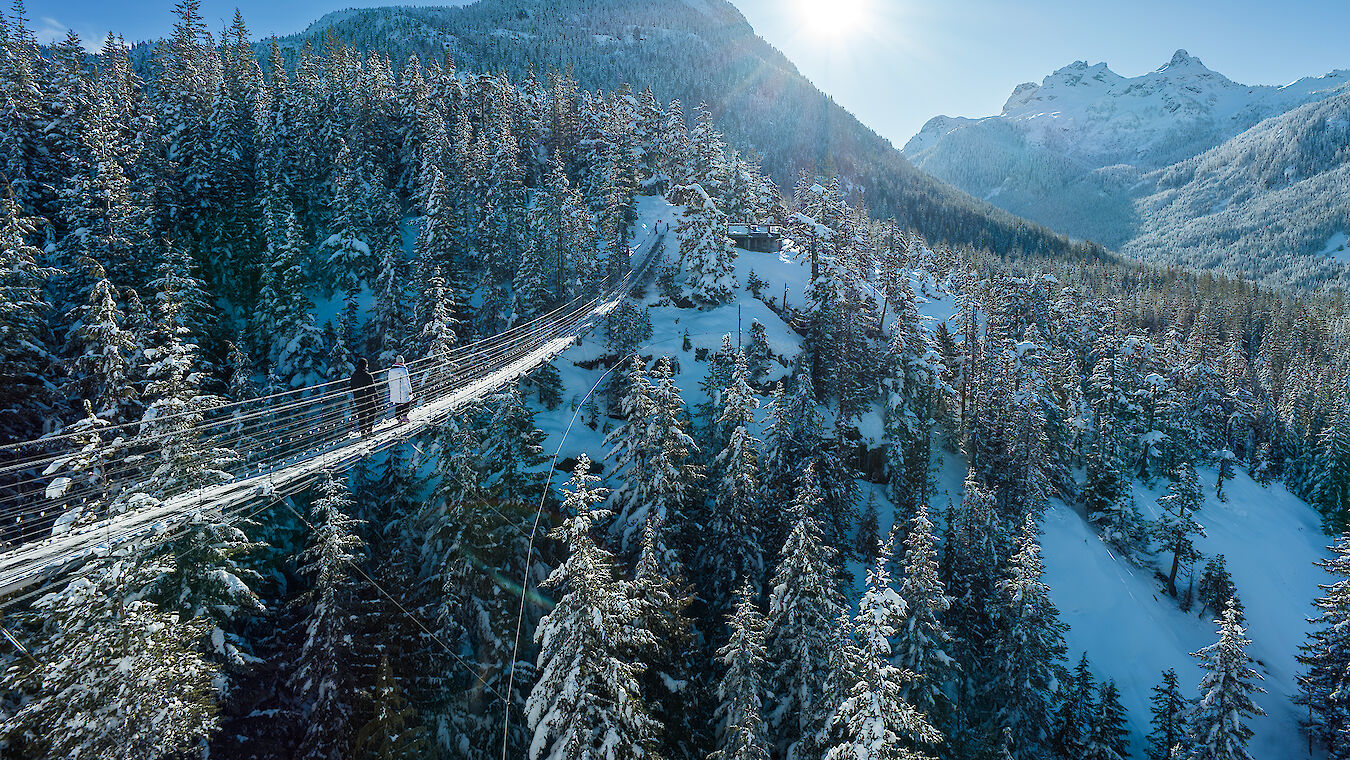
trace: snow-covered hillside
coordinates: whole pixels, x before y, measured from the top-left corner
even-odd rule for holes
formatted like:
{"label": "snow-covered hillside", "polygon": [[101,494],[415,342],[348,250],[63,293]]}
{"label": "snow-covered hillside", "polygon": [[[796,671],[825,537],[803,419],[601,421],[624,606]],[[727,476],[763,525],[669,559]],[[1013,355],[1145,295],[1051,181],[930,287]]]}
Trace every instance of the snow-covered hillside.
{"label": "snow-covered hillside", "polygon": [[[1340,275],[1339,268],[1325,269],[1322,256],[1302,267],[1296,259],[1315,253],[1340,220],[1319,208],[1302,215],[1284,213],[1334,196],[1344,182],[1337,177],[1289,191],[1284,187],[1330,170],[1328,158],[1343,160],[1344,135],[1339,132],[1340,117],[1325,114],[1350,94],[1350,71],[1340,70],[1278,86],[1239,84],[1206,67],[1199,59],[1180,49],[1164,67],[1137,77],[1120,77],[1105,64],[1077,61],[1052,73],[1041,82],[1018,85],[999,115],[976,119],[934,117],[903,149],[916,165],[991,203],[1081,239],[1090,239],[1139,257],[1204,268],[1222,264],[1280,282],[1306,285],[1317,276]],[[1208,173],[1239,174],[1239,180],[1222,183],[1202,179],[1208,166]],[[1282,233],[1274,239],[1257,229],[1275,226]],[[1282,161],[1267,161],[1263,153],[1286,153]]]}
{"label": "snow-covered hillside", "polygon": [[1237,136],[1197,156],[1148,175],[1141,187],[1150,189],[1132,205],[1140,224],[1136,235],[1120,249],[1137,258],[1202,267],[1220,267],[1256,275],[1276,274],[1281,282],[1309,286],[1329,272],[1344,277],[1344,263],[1331,256],[1338,244],[1328,245],[1339,231],[1350,228],[1350,209],[1344,201],[1350,191],[1350,91],[1341,90],[1331,97],[1310,103],[1264,121]]}
{"label": "snow-covered hillside", "polygon": [[863,190],[873,216],[907,219],[931,240],[1000,248],[1005,241],[1020,248],[1079,254],[1061,235],[1017,219],[915,169],[890,143],[861,123],[800,74],[790,59],[757,35],[735,6],[725,0],[561,0],[543,3],[520,0],[479,0],[464,7],[392,7],[357,9],[327,14],[302,33],[278,40],[284,54],[294,57],[305,42],[319,50],[331,33],[358,50],[389,53],[395,70],[413,53],[424,62],[452,59],[459,68],[506,73],[519,83],[532,73],[543,83],[551,69],[571,71],[581,90],[613,89],[626,82],[638,90],[649,85],[660,101],[680,100],[691,119],[701,101],[708,103],[721,131],[742,151],[754,150],[768,175],[789,188],[800,170],[837,172]]}
{"label": "snow-covered hillside", "polygon": [[[1077,508],[1053,499],[1041,526],[1046,578],[1063,619],[1071,664],[1086,650],[1097,678],[1115,680],[1127,709],[1134,755],[1143,756],[1149,725],[1149,696],[1164,670],[1175,667],[1186,695],[1193,696],[1202,671],[1192,654],[1215,641],[1214,610],[1183,612],[1166,593],[1155,571],[1171,560],[1163,550],[1140,566],[1107,546]],[[1197,517],[1207,533],[1196,545],[1205,556],[1224,555],[1246,612],[1252,655],[1266,691],[1255,700],[1268,715],[1253,722],[1255,758],[1293,757],[1288,748],[1307,745],[1298,723],[1305,711],[1295,706],[1298,647],[1304,643],[1313,601],[1327,576],[1312,563],[1326,556],[1330,539],[1321,532],[1315,511],[1277,483],[1262,487],[1241,471],[1225,487],[1226,502],[1216,498],[1214,468],[1200,469],[1206,500]],[[748,335],[753,320],[764,323],[771,351],[781,359],[768,374],[770,380],[787,375],[787,365],[801,348],[802,336],[744,287],[751,270],[767,284],[762,292],[801,305],[809,278],[809,266],[790,252],[771,254],[739,250],[735,269],[740,286],[731,302],[703,309],[660,306],[651,287],[644,300],[653,325],[653,335],[638,351],[647,356],[674,356],[676,383],[691,407],[707,400],[700,390],[709,364],[694,357],[699,350],[715,351],[725,336]],[[565,382],[564,404],[551,411],[536,405],[536,423],[547,435],[545,453],[566,461],[586,454],[597,459],[605,454],[605,425],[619,422],[602,416],[595,429],[585,424],[583,405],[607,380],[605,367],[595,363],[606,351],[598,338],[570,349],[555,362]],[[962,455],[940,450],[935,461],[936,486],[929,503],[937,521],[949,504],[961,504],[967,467]],[[910,272],[916,291],[929,293],[919,310],[930,333],[941,323],[952,325],[957,294],[952,283],[939,285],[922,272]],[[677,226],[681,210],[658,198],[643,198],[635,240],[642,241],[657,227]],[[1157,519],[1164,486],[1133,482],[1134,501],[1146,519]],[[859,480],[859,487],[879,500],[882,531],[894,523],[894,508],[885,501],[885,489]],[[876,445],[880,422],[865,416],[857,427]],[[854,593],[862,593],[864,565],[849,563],[855,576]],[[762,437],[767,416],[762,408],[754,433]],[[561,487],[568,474],[558,469],[553,480]],[[681,348],[687,333],[690,349]]]}

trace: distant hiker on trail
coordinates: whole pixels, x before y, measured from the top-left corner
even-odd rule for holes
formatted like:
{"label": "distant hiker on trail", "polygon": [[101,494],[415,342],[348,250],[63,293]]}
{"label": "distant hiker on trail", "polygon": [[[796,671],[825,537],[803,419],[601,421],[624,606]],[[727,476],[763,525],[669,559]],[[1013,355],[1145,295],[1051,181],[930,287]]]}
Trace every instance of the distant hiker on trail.
{"label": "distant hiker on trail", "polygon": [[357,411],[358,425],[362,435],[369,435],[372,431],[376,414],[377,392],[374,379],[368,370],[368,361],[364,358],[359,358],[350,380],[350,388]]}
{"label": "distant hiker on trail", "polygon": [[413,395],[409,372],[406,367],[403,356],[398,356],[394,365],[390,368],[388,376],[389,398],[395,409],[396,416],[400,424],[408,422],[408,411],[412,404]]}

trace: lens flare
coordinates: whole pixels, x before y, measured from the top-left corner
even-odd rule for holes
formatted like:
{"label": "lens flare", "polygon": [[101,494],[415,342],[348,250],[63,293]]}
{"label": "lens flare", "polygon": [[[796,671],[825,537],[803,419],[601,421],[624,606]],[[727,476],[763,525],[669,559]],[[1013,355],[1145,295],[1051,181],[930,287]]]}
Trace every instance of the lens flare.
{"label": "lens flare", "polygon": [[869,0],[794,0],[804,35],[835,41],[848,37],[860,29],[867,21]]}

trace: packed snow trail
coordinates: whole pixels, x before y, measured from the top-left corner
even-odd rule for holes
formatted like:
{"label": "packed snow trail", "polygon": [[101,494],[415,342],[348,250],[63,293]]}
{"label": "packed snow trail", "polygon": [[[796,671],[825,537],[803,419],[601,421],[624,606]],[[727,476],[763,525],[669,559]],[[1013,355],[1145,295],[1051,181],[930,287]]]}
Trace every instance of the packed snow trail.
{"label": "packed snow trail", "polygon": [[[29,490],[0,500],[0,517],[11,523],[9,545],[0,554],[0,607],[13,602],[18,592],[45,585],[118,544],[170,530],[200,513],[229,519],[249,504],[301,492],[326,470],[342,470],[371,455],[427,430],[457,407],[486,395],[554,358],[615,307],[630,287],[639,282],[661,250],[664,234],[653,233],[644,244],[641,262],[615,285],[593,300],[571,303],[529,323],[438,357],[427,357],[411,363],[419,402],[402,425],[389,418],[379,423],[369,435],[358,436],[345,380],[247,402],[237,402],[202,411],[211,421],[205,428],[243,427],[241,431],[212,433],[210,444],[244,442],[264,456],[243,464],[227,481],[170,494],[146,505],[73,528],[61,516],[77,513],[98,496],[86,493],[84,503],[72,504],[69,491],[74,480],[53,475],[72,460],[103,454],[110,460],[120,456],[119,442],[89,445],[85,434],[73,433],[0,447],[0,476],[11,477],[2,485],[29,484]],[[143,477],[144,470],[120,463],[107,465],[106,471],[126,479]],[[26,516],[41,532],[12,530]],[[117,478],[108,478],[101,491],[112,492]],[[246,413],[249,404],[271,403]],[[306,391],[319,393],[309,398],[294,398]],[[41,452],[23,459],[24,450]]]}

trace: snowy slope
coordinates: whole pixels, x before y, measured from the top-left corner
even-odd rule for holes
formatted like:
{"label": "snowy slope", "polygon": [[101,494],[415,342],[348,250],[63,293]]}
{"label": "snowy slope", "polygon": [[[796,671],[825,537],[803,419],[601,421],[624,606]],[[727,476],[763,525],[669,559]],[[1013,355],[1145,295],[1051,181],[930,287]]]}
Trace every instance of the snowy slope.
{"label": "snowy slope", "polygon": [[[648,287],[645,300],[653,326],[653,335],[639,350],[646,356],[670,355],[675,361],[675,381],[688,405],[693,405],[699,398],[699,388],[707,373],[707,363],[694,360],[698,348],[717,350],[728,333],[736,340],[738,311],[743,335],[747,338],[754,319],[764,324],[771,349],[777,355],[792,358],[800,349],[800,336],[763,303],[742,288],[731,302],[706,310],[656,306],[655,287]],[[535,424],[548,435],[543,449],[550,456],[557,452],[560,459],[587,454],[599,462],[609,449],[603,445],[604,429],[593,430],[580,421],[572,421],[589,393],[606,380],[604,370],[578,367],[604,354],[603,337],[596,333],[562,354],[553,364],[559,369],[566,389],[563,404],[553,411],[538,409]],[[772,285],[765,293],[781,295],[786,284],[790,304],[801,305],[809,271],[784,254],[770,254],[741,251],[736,266],[738,282],[743,286],[751,269]],[[662,228],[675,229],[682,211],[658,197],[639,198],[639,219],[633,239],[640,241],[660,222]],[[678,255],[678,241],[674,233],[666,236],[666,257],[668,262]],[[775,380],[787,372],[786,366],[770,367],[768,377]],[[692,347],[687,353],[681,349],[686,331]],[[752,433],[763,435],[762,418]],[[614,371],[627,372],[629,365],[624,364]],[[559,484],[566,479],[565,473],[557,473]]]}
{"label": "snowy slope", "polygon": [[[1246,611],[1250,653],[1267,691],[1255,699],[1268,715],[1254,721],[1253,757],[1273,759],[1306,754],[1306,739],[1299,729],[1300,709],[1295,706],[1298,647],[1304,643],[1313,601],[1329,577],[1312,563],[1327,556],[1331,539],[1322,533],[1317,512],[1277,483],[1263,488],[1240,469],[1225,486],[1226,503],[1215,498],[1216,471],[1212,468],[1199,469],[1207,501],[1196,517],[1207,533],[1195,545],[1207,558],[1222,553]],[[1115,555],[1076,509],[1054,499],[1041,527],[1047,583],[1064,622],[1071,626],[1066,636],[1071,662],[1087,650],[1097,679],[1114,678],[1129,714],[1135,757],[1142,756],[1149,718],[1149,695],[1164,669],[1176,668],[1184,693],[1193,697],[1201,672],[1191,654],[1217,640],[1213,611],[1184,613],[1165,592],[1152,567],[1139,567]],[[961,456],[942,451],[938,465],[937,486],[930,503],[936,519],[949,504],[960,505],[967,466]],[[1166,493],[1165,481],[1152,488],[1135,481],[1134,499],[1145,519],[1158,518],[1157,499]],[[952,318],[950,298],[940,298],[920,307],[921,313],[939,322]],[[1152,562],[1163,567],[1170,562],[1170,555],[1161,551]],[[894,517],[882,514],[883,528]]]}
{"label": "snowy slope", "polygon": [[[1320,531],[1315,511],[1277,484],[1264,488],[1241,472],[1225,486],[1228,502],[1219,502],[1214,495],[1215,470],[1201,469],[1207,501],[1197,517],[1209,534],[1196,545],[1207,557],[1223,553],[1246,610],[1253,655],[1267,692],[1256,699],[1268,715],[1254,721],[1253,755],[1262,758],[1293,757],[1305,743],[1298,727],[1299,711],[1293,704],[1298,668],[1295,657],[1307,631],[1306,620],[1324,574],[1311,563],[1326,555],[1327,538]],[[1176,668],[1185,693],[1192,697],[1201,674],[1191,654],[1217,638],[1211,614],[1183,613],[1164,592],[1151,567],[1138,567],[1114,555],[1075,509],[1054,500],[1042,525],[1046,578],[1063,621],[1071,627],[1066,637],[1071,661],[1087,650],[1097,679],[1115,679],[1129,713],[1135,757],[1143,755],[1150,691],[1166,668]],[[687,405],[699,404],[707,363],[694,360],[696,348],[717,349],[724,334],[736,335],[738,311],[747,335],[752,318],[764,322],[774,354],[790,359],[800,348],[800,336],[743,288],[750,270],[769,283],[764,295],[781,299],[785,284],[789,303],[800,304],[810,269],[788,255],[740,252],[736,270],[742,288],[731,303],[705,310],[655,306],[655,288],[648,288],[646,300],[654,331],[642,352],[677,359],[676,381]],[[598,461],[605,455],[604,428],[593,430],[577,418],[586,395],[602,381],[604,370],[578,367],[604,354],[602,338],[595,334],[554,361],[565,382],[564,403],[552,412],[538,408],[535,422],[547,435],[544,453],[564,459],[586,453]],[[931,506],[938,520],[949,503],[960,505],[966,466],[961,456],[940,450]],[[954,296],[929,279],[915,275],[915,293],[928,294],[919,308],[929,330],[954,317]],[[656,223],[677,225],[680,211],[658,198],[642,198],[636,241],[644,239]],[[1135,501],[1146,518],[1157,517],[1156,500],[1166,489],[1135,483]],[[877,499],[883,530],[895,520],[883,487],[859,481],[864,499],[869,490]],[[676,256],[678,242],[673,234],[667,237],[667,258]],[[854,565],[855,592],[861,592],[863,567]],[[1171,558],[1161,552],[1152,562],[1164,566]],[[555,484],[562,485],[568,474],[555,470]],[[680,350],[686,330],[693,349]],[[751,432],[763,435],[762,423]]]}
{"label": "snowy slope", "polygon": [[[1229,502],[1219,502],[1214,495],[1215,470],[1201,469],[1207,500],[1197,518],[1208,534],[1196,544],[1207,557],[1223,553],[1247,615],[1249,650],[1267,692],[1255,699],[1268,715],[1253,721],[1253,757],[1265,758],[1295,757],[1306,744],[1297,724],[1302,712],[1295,706],[1298,647],[1304,643],[1312,602],[1326,576],[1312,561],[1325,556],[1328,538],[1321,533],[1315,511],[1277,484],[1265,489],[1241,472],[1225,488]],[[1149,570],[1134,567],[1115,558],[1078,513],[1056,502],[1043,525],[1047,579],[1065,621],[1072,626],[1066,638],[1072,655],[1087,650],[1098,676],[1115,678],[1128,712],[1138,751],[1148,728],[1150,691],[1166,668],[1176,668],[1185,693],[1192,696],[1202,673],[1189,653],[1215,642],[1213,611],[1182,613]],[[1149,519],[1157,517],[1156,500],[1165,489],[1150,490],[1136,483],[1135,502]],[[1170,562],[1170,556],[1161,552],[1156,561]]]}
{"label": "snowy slope", "polygon": [[1350,208],[1345,201],[1350,179],[1350,91],[1342,91],[1329,98],[1307,104],[1270,119],[1193,158],[1148,175],[1148,194],[1133,202],[1140,226],[1135,236],[1120,250],[1137,258],[1175,262],[1194,267],[1220,265],[1228,269],[1260,274],[1279,271],[1281,279],[1300,286],[1323,270],[1342,275],[1346,270],[1325,253],[1329,237],[1350,226]]}

